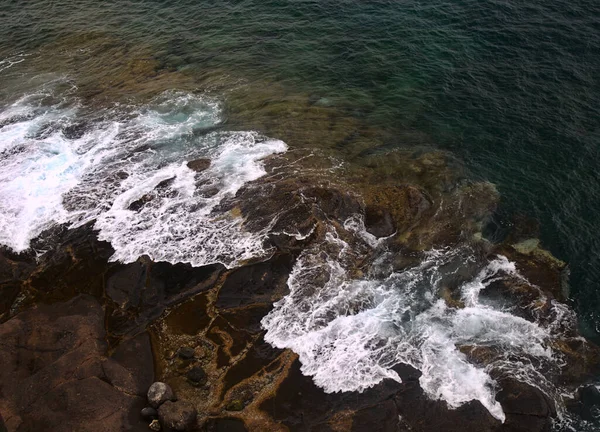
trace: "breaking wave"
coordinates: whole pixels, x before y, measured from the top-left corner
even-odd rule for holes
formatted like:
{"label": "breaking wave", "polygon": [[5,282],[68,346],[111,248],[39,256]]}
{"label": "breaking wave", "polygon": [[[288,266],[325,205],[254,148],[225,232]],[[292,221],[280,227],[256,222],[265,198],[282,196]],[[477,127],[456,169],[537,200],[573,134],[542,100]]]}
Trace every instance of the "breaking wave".
{"label": "breaking wave", "polygon": [[[560,362],[548,344],[556,336],[554,327],[574,319],[566,309],[557,311],[557,321],[550,327],[518,317],[510,308],[485,298],[486,289],[495,281],[504,278],[520,278],[515,266],[503,256],[498,256],[482,268],[475,277],[459,285],[461,307],[451,307],[443,297],[446,281],[465,263],[475,259],[469,248],[428,251],[418,265],[401,271],[393,271],[390,264],[391,256],[384,251],[366,276],[355,278],[349,267],[357,247],[352,248],[331,229],[324,242],[304,251],[297,262],[288,281],[289,292],[261,322],[266,331],[265,340],[279,348],[290,348],[299,355],[303,373],[312,377],[315,383],[327,392],[363,391],[387,378],[402,382],[394,367],[399,364],[408,364],[421,371],[420,386],[430,398],[444,400],[453,409],[469,401],[478,400],[496,418],[504,422],[505,414],[495,397],[499,387],[492,375],[516,377],[558,398],[558,391],[539,371],[544,363],[548,368],[557,367]],[[467,352],[481,347],[493,349],[498,353],[497,359],[485,367],[477,365],[467,357]],[[553,304],[559,310],[563,305]]]}
{"label": "breaking wave", "polygon": [[[272,154],[285,151],[287,147],[282,141],[269,139],[254,132],[224,132],[215,130],[222,121],[221,102],[210,97],[183,92],[166,92],[144,107],[116,107],[93,113],[58,87],[49,85],[37,93],[26,95],[1,111],[0,119],[0,242],[18,252],[29,249],[31,240],[53,225],[65,223],[75,227],[94,221],[100,239],[110,241],[115,251],[113,259],[130,263],[145,254],[157,261],[186,262],[196,266],[219,262],[229,266],[264,253],[261,233],[250,234],[243,229],[243,220],[235,215],[221,215],[214,210],[224,199],[231,197],[246,183],[261,177],[265,172],[260,160]],[[200,159],[207,159],[202,170],[192,170],[185,162]]]}

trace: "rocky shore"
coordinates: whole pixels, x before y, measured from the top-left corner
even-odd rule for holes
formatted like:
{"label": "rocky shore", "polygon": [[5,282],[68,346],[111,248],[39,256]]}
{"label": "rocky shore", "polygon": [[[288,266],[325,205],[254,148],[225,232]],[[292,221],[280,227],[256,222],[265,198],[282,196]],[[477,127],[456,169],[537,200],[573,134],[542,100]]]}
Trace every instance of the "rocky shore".
{"label": "rocky shore", "polygon": [[[128,265],[109,260],[115,252],[109,243],[99,240],[92,223],[72,230],[60,225],[43,233],[26,253],[16,254],[7,249],[0,250],[0,432],[193,430],[198,431],[540,431],[559,430],[572,412],[584,418],[600,401],[596,387],[586,385],[600,374],[600,349],[580,335],[574,314],[568,306],[568,266],[543,249],[536,224],[517,216],[507,232],[494,232],[493,217],[501,197],[491,183],[470,181],[459,162],[450,154],[432,149],[430,138],[413,131],[385,130],[364,124],[360,112],[346,112],[319,95],[295,95],[276,83],[255,81],[250,85],[232,71],[206,69],[198,76],[161,63],[148,47],[135,47],[101,33],[70,36],[44,48],[57,56],[32,58],[35,78],[22,91],[34,90],[57,70],[68,70],[78,96],[92,111],[117,103],[140,105],[169,89],[213,93],[227,98],[227,129],[254,130],[286,141],[291,150],[264,160],[267,175],[247,184],[213,211],[212,217],[241,222],[244,231],[263,234],[265,254],[230,268],[217,263],[201,267],[152,261],[147,255]],[[290,309],[317,293],[325,299],[333,284],[383,282],[388,275],[417,271],[432,251],[452,252],[435,284],[423,284],[412,293],[454,313],[471,308],[461,289],[502,256],[515,270],[501,270],[484,280],[485,301],[509,311],[524,325],[536,323],[548,333],[543,343],[551,361],[525,353],[517,357],[490,342],[475,344],[458,342],[453,346],[468,363],[486,371],[496,384],[495,400],[502,406],[503,423],[476,399],[453,408],[440,396],[432,397],[422,387],[423,370],[405,363],[392,361],[390,377],[363,391],[325,392],[306,371],[299,353],[288,347],[276,347],[278,329],[272,315],[289,304]],[[157,190],[134,199],[127,210],[137,213],[165,191]],[[369,306],[369,298],[341,304],[345,316],[353,317]],[[211,166],[210,159],[187,160],[187,167],[199,175]],[[517,366],[532,365],[536,378],[519,377]],[[23,75],[15,69],[8,87],[21,85]],[[81,136],[87,126],[83,123],[64,133]],[[330,266],[332,259],[344,277],[337,281]],[[329,323],[332,310],[325,310],[317,324]],[[411,316],[395,320],[394,325],[410,322]],[[212,126],[193,133],[210,133]],[[167,179],[156,188],[169,186]]]}
{"label": "rocky shore", "polygon": [[[131,431],[164,430],[235,431],[546,431],[568,412],[540,389],[517,379],[495,366],[504,354],[491,346],[457,346],[472,364],[488,367],[499,388],[496,397],[507,419],[502,423],[475,400],[454,409],[426,395],[419,384],[420,371],[402,363],[393,368],[403,382],[387,379],[363,392],[326,393],[302,372],[298,355],[289,349],[279,349],[266,342],[262,320],[289,291],[288,281],[295,264],[306,254],[341,254],[327,240],[333,232],[354,250],[342,264],[355,280],[373,275],[380,245],[372,249],[348,220],[357,215],[370,239],[385,246],[391,272],[416,267],[426,252],[434,248],[468,248],[477,260],[464,263],[444,281],[438,295],[450,309],[466,308],[457,288],[500,254],[515,263],[520,276],[506,274],[486,287],[487,295],[510,306],[513,313],[527,321],[563,326],[552,332],[551,349],[562,358],[561,366],[537,365],[549,384],[572,391],[571,405],[576,407],[584,393],[580,389],[600,371],[600,349],[580,336],[575,321],[557,317],[555,305],[565,303],[568,290],[568,267],[541,248],[534,229],[516,222],[510,234],[494,244],[481,236],[500,199],[492,184],[466,181],[452,165],[451,156],[440,152],[396,152],[365,157],[360,165],[340,166],[327,153],[316,151],[291,151],[266,160],[268,175],[247,185],[217,210],[225,217],[244,218],[244,228],[252,232],[269,229],[266,246],[269,256],[229,269],[219,264],[196,268],[187,265],[153,262],[144,256],[130,265],[108,261],[113,252],[110,244],[98,240],[90,224],[72,231],[60,226],[38,237],[29,254],[0,253],[0,423],[7,431]],[[207,162],[189,163],[201,169]]]}

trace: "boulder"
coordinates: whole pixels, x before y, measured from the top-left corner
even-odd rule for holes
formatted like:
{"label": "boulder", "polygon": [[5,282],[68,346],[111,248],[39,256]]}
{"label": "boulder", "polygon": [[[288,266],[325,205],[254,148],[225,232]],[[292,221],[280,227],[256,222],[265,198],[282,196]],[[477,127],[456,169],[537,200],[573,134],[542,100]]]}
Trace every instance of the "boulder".
{"label": "boulder", "polygon": [[163,427],[172,429],[176,431],[189,431],[195,426],[197,414],[196,408],[191,403],[184,401],[179,401],[175,402],[167,401],[161,405],[158,411],[159,413],[159,419]]}
{"label": "boulder", "polygon": [[187,165],[188,168],[196,172],[200,172],[204,171],[210,167],[211,163],[210,159],[204,158],[198,158],[200,159],[193,160],[188,162]]}
{"label": "boulder", "polygon": [[178,357],[185,360],[192,359],[194,356],[194,349],[190,347],[181,347],[178,351],[177,353]]}
{"label": "boulder", "polygon": [[141,410],[141,415],[144,419],[151,420],[158,418],[158,412],[155,408],[151,407],[146,407]]}
{"label": "boulder", "polygon": [[147,398],[150,405],[154,408],[158,408],[167,401],[175,401],[176,399],[172,389],[168,384],[161,382],[154,382],[150,387],[147,394]]}
{"label": "boulder", "polygon": [[556,413],[555,408],[552,401],[538,389],[513,379],[506,379],[498,383],[503,387],[496,398],[501,405],[506,415],[505,426],[508,430],[517,432],[536,431],[542,431],[549,430],[552,421],[551,419]]}

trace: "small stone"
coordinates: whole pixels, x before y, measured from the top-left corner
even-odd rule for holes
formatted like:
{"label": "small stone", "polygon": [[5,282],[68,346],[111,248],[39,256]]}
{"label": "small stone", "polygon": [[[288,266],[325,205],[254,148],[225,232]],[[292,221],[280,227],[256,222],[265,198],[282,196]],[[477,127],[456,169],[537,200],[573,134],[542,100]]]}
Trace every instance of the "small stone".
{"label": "small stone", "polygon": [[193,358],[194,356],[194,349],[190,347],[181,347],[178,351],[177,355],[178,353],[179,358],[187,360]]}
{"label": "small stone", "polygon": [[149,425],[149,428],[152,430],[157,432],[161,430],[161,426],[158,420],[154,419]]}
{"label": "small stone", "polygon": [[167,401],[172,401],[176,400],[175,396],[171,388],[167,384],[160,382],[155,382],[149,388],[147,396],[149,404],[154,408],[157,408]]}
{"label": "small stone", "polygon": [[159,418],[158,417],[158,413],[156,409],[151,407],[146,407],[141,410],[141,416],[145,419],[150,420]]}
{"label": "small stone", "polygon": [[190,403],[186,401],[179,401],[175,402],[167,401],[158,409],[160,422],[167,429],[172,429],[176,431],[188,431],[192,429],[196,422],[197,412],[194,406]]}
{"label": "small stone", "polygon": [[188,380],[192,385],[199,386],[205,384],[207,380],[207,376],[204,370],[201,367],[197,366],[189,370],[186,376]]}

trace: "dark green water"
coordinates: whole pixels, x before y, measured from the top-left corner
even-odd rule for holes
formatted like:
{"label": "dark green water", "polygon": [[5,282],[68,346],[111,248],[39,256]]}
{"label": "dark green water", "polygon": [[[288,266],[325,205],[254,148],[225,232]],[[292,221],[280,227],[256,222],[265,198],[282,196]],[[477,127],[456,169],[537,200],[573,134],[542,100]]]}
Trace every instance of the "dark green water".
{"label": "dark green water", "polygon": [[[44,47],[68,37],[102,34],[126,41],[131,46],[143,46],[166,67],[200,74],[208,70],[234,71],[248,80],[268,80],[339,106],[375,127],[414,132],[425,141],[450,150],[467,163],[473,176],[495,182],[503,197],[496,228],[500,233],[514,213],[528,215],[540,221],[542,242],[558,257],[571,263],[572,298],[588,332],[600,331],[600,179],[597,169],[600,156],[600,3],[585,0],[519,1],[358,1],[354,0],[288,1],[117,1],[100,2],[84,1],[3,1],[0,10],[0,58],[22,53],[53,57]],[[399,138],[386,143],[387,147],[411,145]]]}

